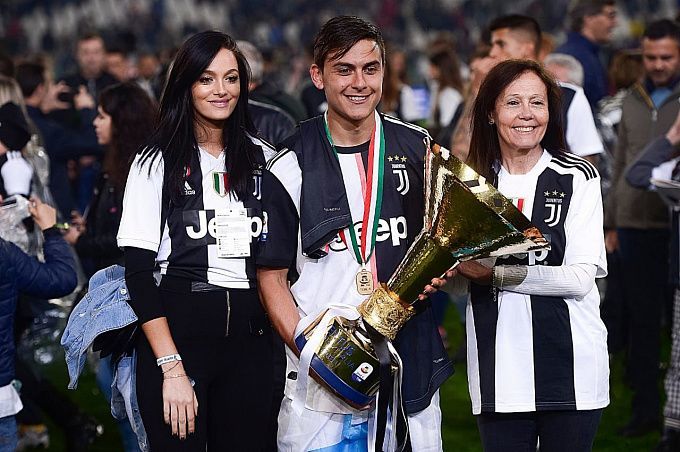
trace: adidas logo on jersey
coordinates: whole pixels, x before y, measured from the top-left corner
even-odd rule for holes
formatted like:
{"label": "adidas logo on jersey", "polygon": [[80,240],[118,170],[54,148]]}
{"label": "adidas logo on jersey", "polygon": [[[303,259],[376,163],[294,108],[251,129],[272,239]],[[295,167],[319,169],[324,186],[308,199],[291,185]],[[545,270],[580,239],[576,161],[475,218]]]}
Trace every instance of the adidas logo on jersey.
{"label": "adidas logo on jersey", "polygon": [[[376,238],[376,242],[383,242],[387,240],[391,240],[392,246],[399,246],[402,240],[407,239],[407,224],[406,219],[403,215],[398,217],[385,219],[381,218],[379,220]],[[338,252],[346,250],[348,248],[338,235],[330,244],[329,246],[332,251]],[[356,233],[357,240],[361,240],[361,222],[357,222],[353,225]]]}
{"label": "adidas logo on jersey", "polygon": [[[207,211],[203,210],[198,210],[198,225],[194,224],[185,224],[185,230],[187,235],[190,239],[197,240],[205,237],[209,234],[213,239],[217,239],[217,232],[216,221],[214,217],[214,211],[211,211],[211,217],[209,221]],[[259,237],[267,220],[267,213],[263,211],[263,218],[257,217],[259,216],[248,217],[250,224],[250,232],[251,238]]]}
{"label": "adidas logo on jersey", "polygon": [[195,190],[189,185],[188,181],[185,180],[184,185],[184,195],[186,196],[193,195],[195,194]]}

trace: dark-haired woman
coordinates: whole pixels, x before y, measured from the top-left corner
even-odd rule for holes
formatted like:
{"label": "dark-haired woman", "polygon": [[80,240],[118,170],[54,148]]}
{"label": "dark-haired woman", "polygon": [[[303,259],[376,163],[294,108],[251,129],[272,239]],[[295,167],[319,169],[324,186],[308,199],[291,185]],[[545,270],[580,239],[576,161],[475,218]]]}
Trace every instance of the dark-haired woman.
{"label": "dark-haired woman", "polygon": [[458,272],[472,281],[467,313],[468,375],[471,399],[485,451],[535,451],[539,440],[541,451],[586,451],[591,450],[603,408],[609,404],[607,333],[599,314],[599,295],[594,278],[607,276],[602,223],[602,206],[598,173],[591,164],[579,157],[565,153],[560,118],[559,88],[537,63],[523,60],[508,60],[491,70],[482,84],[474,106],[472,139],[468,163],[489,180],[529,218],[551,242],[551,250],[499,258],[493,263],[468,262],[459,265]]}
{"label": "dark-haired woman", "polygon": [[[94,195],[83,218],[75,212],[72,217],[72,226],[64,236],[65,240],[74,246],[86,272],[90,274],[114,264],[123,264],[123,253],[117,245],[116,237],[120,223],[125,182],[132,159],[148,137],[148,133],[155,125],[157,107],[154,101],[136,83],[122,83],[107,87],[100,93],[98,111],[93,123],[99,144],[106,148],[102,174],[96,185]],[[96,374],[98,385],[110,402],[113,371],[111,364],[111,357],[107,356],[99,361]],[[126,452],[139,451],[138,441],[127,419],[118,422],[123,442],[123,447]]]}
{"label": "dark-haired woman", "polygon": [[153,100],[135,83],[124,83],[110,86],[100,93],[97,115],[93,122],[97,138],[99,144],[106,147],[102,176],[96,186],[94,195],[85,217],[75,214],[72,219],[73,225],[65,236],[66,240],[75,247],[80,259],[89,259],[91,263],[91,273],[114,264],[123,264],[123,253],[117,245],[116,237],[121,217],[124,187],[128,171],[133,157],[148,137],[148,131],[154,129],[156,116],[156,106]]}
{"label": "dark-haired woman", "polygon": [[435,52],[429,57],[431,77],[436,84],[436,88],[433,93],[431,104],[430,132],[438,143],[450,143],[451,135],[456,125],[456,120],[460,117],[463,100],[462,92],[463,88],[458,59],[454,51],[448,48],[444,48]]}
{"label": "dark-haired woman", "polygon": [[[270,439],[268,428],[272,410],[272,367],[271,330],[255,288],[255,259],[259,240],[266,240],[266,215],[260,208],[261,182],[267,173],[262,167],[271,150],[255,137],[255,130],[247,112],[248,64],[232,39],[223,33],[208,31],[191,36],[177,52],[160,104],[159,125],[132,164],[126,186],[118,245],[124,248],[127,286],[144,333],[137,344],[137,398],[152,451],[188,451],[263,450]],[[153,273],[158,266],[163,279],[156,288]]]}

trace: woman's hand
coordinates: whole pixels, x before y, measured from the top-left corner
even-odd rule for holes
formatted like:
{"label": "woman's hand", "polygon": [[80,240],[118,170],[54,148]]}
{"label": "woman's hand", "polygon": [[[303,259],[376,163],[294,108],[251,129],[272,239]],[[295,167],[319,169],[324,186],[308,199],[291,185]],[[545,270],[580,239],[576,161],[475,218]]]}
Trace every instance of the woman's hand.
{"label": "woman's hand", "polygon": [[483,265],[476,261],[466,261],[459,264],[454,271],[458,274],[479,285],[492,285],[493,275],[492,268]]}
{"label": "woman's hand", "polygon": [[161,366],[172,369],[163,374],[163,384],[162,388],[163,398],[163,414],[165,423],[171,425],[172,435],[178,435],[180,439],[185,439],[188,434],[194,433],[195,429],[195,419],[198,413],[198,402],[195,393],[188,376],[187,376],[181,363],[173,362]]}
{"label": "woman's hand", "polygon": [[43,230],[50,228],[56,224],[56,210],[50,206],[41,202],[41,200],[36,197],[31,197],[28,209],[36,224]]}
{"label": "woman's hand", "polygon": [[448,279],[453,277],[457,272],[454,270],[448,270],[445,275],[445,277],[439,278],[433,278],[430,284],[425,286],[423,292],[418,297],[419,300],[425,300],[431,294],[436,292],[440,288],[446,284]]}
{"label": "woman's hand", "polygon": [[75,245],[77,242],[81,234],[81,231],[76,227],[71,226],[73,227],[69,227],[65,234],[63,234],[63,237],[66,242],[71,245]]}

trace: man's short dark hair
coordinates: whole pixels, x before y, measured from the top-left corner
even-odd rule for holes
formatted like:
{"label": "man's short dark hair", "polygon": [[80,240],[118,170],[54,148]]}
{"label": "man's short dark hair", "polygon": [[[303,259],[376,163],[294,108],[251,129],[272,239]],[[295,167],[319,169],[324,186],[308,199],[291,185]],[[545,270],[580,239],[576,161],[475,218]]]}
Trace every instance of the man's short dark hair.
{"label": "man's short dark hair", "polygon": [[526,33],[531,41],[533,42],[535,54],[538,55],[541,47],[541,28],[537,21],[531,17],[522,15],[513,14],[513,15],[500,16],[492,21],[489,26],[489,31],[492,32],[498,30],[507,28],[514,31],[520,31]]}
{"label": "man's short dark hair", "polygon": [[39,85],[45,83],[45,66],[39,63],[31,62],[25,62],[18,65],[16,69],[16,79],[25,98],[32,96]]}
{"label": "man's short dark hair", "polygon": [[384,63],[385,59],[385,44],[381,33],[376,26],[363,19],[353,16],[338,16],[331,19],[322,26],[315,39],[313,48],[314,62],[322,71],[326,59],[336,60],[342,57],[358,42],[364,40],[370,40],[375,41],[380,50],[382,62]]}
{"label": "man's short dark hair", "polygon": [[650,23],[646,28],[643,37],[652,40],[657,40],[665,38],[670,38],[676,41],[677,44],[680,45],[680,25],[677,23],[669,19],[663,19]]}
{"label": "man's short dark hair", "polygon": [[84,41],[87,41],[95,39],[101,40],[104,45],[104,40],[102,36],[98,33],[94,31],[86,31],[78,36],[77,40],[77,44],[79,44]]}
{"label": "man's short dark hair", "polygon": [[569,10],[569,14],[571,25],[571,30],[577,32],[581,32],[582,30],[585,17],[600,14],[606,6],[615,6],[616,4],[615,0],[577,0]]}

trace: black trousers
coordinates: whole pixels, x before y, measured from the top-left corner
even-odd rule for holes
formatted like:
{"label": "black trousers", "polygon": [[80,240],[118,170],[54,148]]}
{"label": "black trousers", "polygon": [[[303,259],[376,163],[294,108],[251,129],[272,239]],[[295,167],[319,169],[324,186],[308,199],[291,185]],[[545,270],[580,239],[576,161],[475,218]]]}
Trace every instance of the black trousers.
{"label": "black trousers", "polygon": [[595,410],[571,411],[549,411],[522,413],[487,413],[477,416],[477,421],[483,446],[484,452],[536,452],[538,443],[540,452],[587,452],[592,450],[593,443],[602,414],[602,409]]}
{"label": "black trousers", "polygon": [[633,391],[632,408],[632,417],[638,421],[656,420],[660,416],[659,379],[661,320],[665,305],[670,301],[670,294],[668,262],[669,234],[668,230],[649,230],[619,229],[618,234],[622,273],[623,293],[629,315],[627,351],[627,375]]}
{"label": "black trousers", "polygon": [[163,422],[162,375],[148,342],[142,333],[138,342],[137,397],[142,417],[152,452],[163,451],[211,451],[262,451],[271,449],[273,391],[272,329],[262,308],[256,289],[193,291],[188,281],[164,277],[160,287],[162,300],[172,335],[183,361],[186,372],[195,382],[194,390],[198,400],[198,413],[195,433],[182,440],[171,434],[171,427]]}

